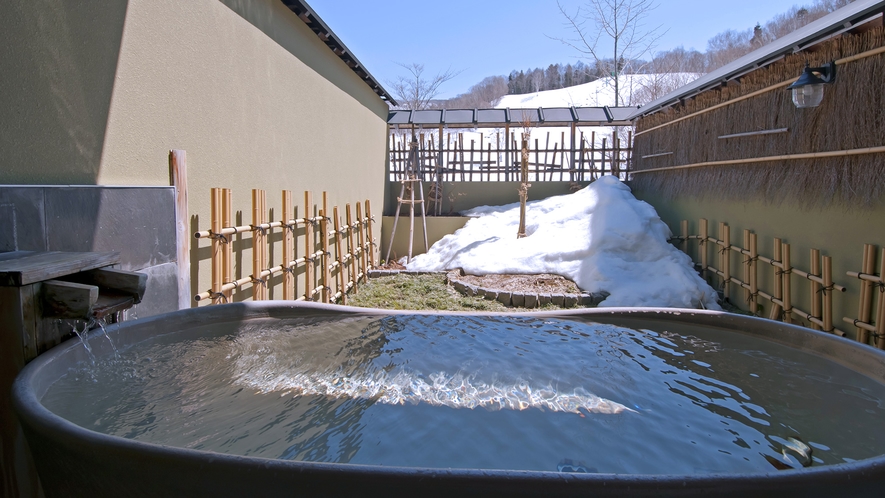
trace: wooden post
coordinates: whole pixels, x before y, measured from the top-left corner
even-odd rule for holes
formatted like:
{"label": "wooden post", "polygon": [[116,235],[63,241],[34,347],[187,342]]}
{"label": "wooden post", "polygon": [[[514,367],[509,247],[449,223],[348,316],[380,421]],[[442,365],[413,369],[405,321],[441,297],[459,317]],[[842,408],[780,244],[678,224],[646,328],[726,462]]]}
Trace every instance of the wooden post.
{"label": "wooden post", "polygon": [[366,243],[368,259],[367,271],[375,267],[375,240],[373,236],[373,229],[372,225],[374,221],[372,217],[370,205],[368,198],[365,202],[366,215],[367,221],[367,227],[368,239]]}
{"label": "wooden post", "polygon": [[[876,328],[876,332],[877,336],[876,345],[879,349],[885,349],[885,287],[879,287],[877,303]],[[879,268],[879,286],[885,285],[885,248],[883,248]]]}
{"label": "wooden post", "polygon": [[[858,321],[870,323],[871,315],[872,295],[873,283],[867,280],[862,279],[859,306]],[[870,275],[874,273],[875,269],[875,258],[877,250],[876,246],[869,244],[865,244],[863,251],[863,259],[861,273]],[[865,344],[869,344],[869,331],[857,326],[857,340]]]}
{"label": "wooden post", "polygon": [[[355,249],[353,233],[353,223],[351,215],[351,206],[348,202],[345,209],[347,228],[348,248],[348,252],[350,255],[350,268],[349,279],[352,284],[354,293],[357,291],[358,272],[357,261],[357,255]],[[345,286],[344,291],[346,295],[347,290],[347,286]],[[426,232],[426,225],[425,227],[425,234]]]}
{"label": "wooden post", "polygon": [[[750,281],[750,265],[751,261],[748,257],[748,260],[744,261],[742,265],[743,269],[743,282],[748,285]],[[744,288],[744,298],[751,313],[755,314],[755,309],[751,305],[750,301],[754,297],[752,292],[750,289]],[[744,228],[743,233],[743,249],[749,252],[750,238],[750,230]],[[743,252],[741,252],[742,256]]]}
{"label": "wooden post", "polygon": [[708,270],[708,249],[707,245],[709,236],[708,231],[708,220],[703,218],[699,220],[699,257],[701,268],[701,275],[706,281],[706,274]]}
{"label": "wooden post", "polygon": [[526,237],[525,226],[528,177],[528,137],[526,133],[523,133],[521,146],[522,150],[521,157],[521,169],[520,178],[521,184],[518,191],[520,199],[520,218],[517,236],[517,238],[521,238]]}
{"label": "wooden post", "polygon": [[680,224],[681,236],[681,246],[683,251],[687,254],[689,253],[688,237],[689,235],[688,220],[682,220]]}
{"label": "wooden post", "polygon": [[570,125],[570,169],[569,167],[570,175],[570,181],[575,181],[576,157],[575,143],[576,135],[576,125],[573,121]]}
{"label": "wooden post", "polygon": [[[222,256],[222,285],[233,281],[233,238],[234,234],[229,234],[226,243],[221,244]],[[232,215],[233,210],[232,205],[232,192],[230,188],[225,188],[220,190],[222,191],[222,228],[225,228],[234,226]],[[231,302],[233,289],[222,291],[227,302]]]}
{"label": "wooden post", "polygon": [[792,268],[791,263],[791,254],[790,245],[786,243],[782,243],[782,261],[783,267],[781,272],[782,284],[783,321],[787,323],[792,323],[791,283]]}
{"label": "wooden post", "polygon": [[283,274],[282,280],[283,288],[283,300],[289,300],[294,299],[294,278],[292,274],[289,270],[288,264],[292,260],[294,253],[294,241],[293,232],[295,225],[289,226],[289,220],[294,217],[291,191],[287,190],[282,190],[282,215],[281,220],[283,224],[282,256]]}
{"label": "wooden post", "polygon": [[[772,294],[773,298],[779,301],[781,300],[783,295],[782,288],[782,277],[779,266],[778,266],[773,263],[782,264],[782,242],[780,238],[774,238],[773,255],[772,259],[774,276],[773,281],[774,289]],[[772,307],[770,313],[769,318],[776,321],[782,310],[782,306],[772,300]]]}
{"label": "wooden post", "polygon": [[362,216],[362,210],[361,205],[358,201],[356,204],[356,216],[359,222],[358,240],[360,251],[360,267],[356,277],[359,281],[362,275],[367,279],[368,271],[368,258],[367,260],[368,250],[366,243],[365,230],[367,222]]}
{"label": "wooden post", "polygon": [[[822,319],[821,304],[821,287],[820,283],[813,279],[809,279],[810,285],[811,307],[811,314],[815,318]],[[810,249],[810,274],[817,277],[821,277],[821,270],[820,251],[817,249]],[[815,330],[822,330],[819,325],[812,321],[811,328]]]}
{"label": "wooden post", "polygon": [[749,246],[748,248],[750,253],[749,270],[750,300],[749,306],[752,314],[757,316],[758,300],[758,270],[757,263],[758,259],[757,236],[756,234],[751,232],[749,235]]}
{"label": "wooden post", "polygon": [[305,291],[304,298],[309,301],[312,300],[312,295],[314,287],[313,271],[314,263],[311,258],[314,251],[314,244],[313,240],[314,226],[311,220],[313,216],[312,201],[312,197],[311,192],[305,190],[304,197],[304,210],[305,242],[305,269],[304,273],[305,283],[304,287]]}
{"label": "wooden post", "polygon": [[823,331],[833,333],[834,329],[832,321],[833,306],[832,305],[832,298],[834,293],[832,275],[832,263],[830,255],[822,257],[822,277],[824,290],[823,291],[823,306],[822,313]]}
{"label": "wooden post", "polygon": [[328,217],[327,196],[327,192],[323,190],[322,199],[323,210],[321,214],[320,233],[322,240],[322,248],[323,254],[321,257],[323,273],[322,292],[322,301],[326,303],[331,303],[331,274],[329,266],[329,258],[330,254],[329,247]]}
{"label": "wooden post", "polygon": [[720,222],[720,238],[723,242],[723,246],[720,250],[720,268],[723,273],[723,296],[727,301],[730,297],[730,289],[729,284],[731,280],[730,265],[731,248],[730,239],[730,228],[725,222]]}
{"label": "wooden post", "polygon": [[335,237],[336,259],[338,271],[338,289],[341,294],[341,303],[347,305],[347,300],[344,269],[345,265],[342,258],[341,230],[340,225],[340,219],[337,206],[333,206],[333,218]]}
{"label": "wooden post", "polygon": [[[212,243],[211,261],[212,271],[211,285],[212,301],[213,304],[218,304],[222,302],[221,288],[223,284],[223,278],[222,241],[218,236],[212,236]],[[222,200],[223,196],[222,189],[218,188],[211,188],[211,230],[213,234],[220,234],[222,227]]]}
{"label": "wooden post", "polygon": [[264,210],[265,192],[259,189],[252,189],[252,223],[253,227],[252,238],[253,242],[252,253],[252,277],[253,301],[264,300],[268,297],[266,292],[267,288],[265,281],[261,277],[261,273],[266,267],[265,263],[266,257],[266,238],[263,230],[257,227],[265,223],[265,215],[266,211]]}
{"label": "wooden post", "polygon": [[178,309],[191,308],[190,296],[192,292],[190,285],[190,235],[188,231],[188,215],[187,167],[186,150],[169,150],[169,163],[171,183],[175,190],[176,197],[175,204],[176,239],[176,254],[178,270]]}

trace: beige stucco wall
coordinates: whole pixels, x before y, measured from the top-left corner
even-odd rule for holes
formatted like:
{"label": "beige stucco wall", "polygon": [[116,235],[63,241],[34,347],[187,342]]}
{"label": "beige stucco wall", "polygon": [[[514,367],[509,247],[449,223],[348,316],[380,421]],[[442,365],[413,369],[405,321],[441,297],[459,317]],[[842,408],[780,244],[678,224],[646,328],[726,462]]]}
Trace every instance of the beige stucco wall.
{"label": "beige stucco wall", "polygon": [[[16,0],[0,5],[0,40],[4,78],[0,79],[0,108],[11,110],[0,119],[0,144],[4,153],[0,184],[37,184],[169,185],[168,150],[187,150],[189,203],[192,228],[208,229],[210,187],[232,187],[234,210],[243,212],[242,222],[251,222],[250,188],[266,189],[273,220],[280,219],[281,189],[291,189],[299,205],[306,189],[312,191],[317,204],[328,190],[329,207],[368,199],[380,211],[383,202],[387,106],[290,11],[279,0],[120,0],[103,2],[100,10],[92,2],[63,0]],[[209,288],[208,250],[193,252],[193,290]],[[247,266],[235,268],[236,276],[249,275],[251,254],[247,246],[240,259]]]}
{"label": "beige stucco wall", "polygon": [[[718,224],[725,221],[730,227],[732,244],[742,245],[743,229],[749,229],[757,234],[759,253],[767,257],[773,256],[774,237],[778,237],[791,245],[792,266],[805,271],[810,270],[810,249],[819,249],[822,255],[832,257],[833,278],[835,282],[848,288],[845,293],[835,293],[833,320],[836,327],[854,337],[856,328],[842,321],[843,317],[857,318],[860,281],[846,275],[846,271],[861,271],[863,244],[874,244],[881,248],[885,245],[885,205],[867,209],[838,206],[826,208],[805,208],[797,205],[768,203],[762,201],[724,202],[714,199],[689,199],[663,200],[653,192],[634,191],[637,197],[652,204],[674,234],[679,236],[681,219],[689,220],[689,234],[698,234],[698,220],[705,217],[709,222],[709,236],[718,237]],[[793,305],[810,313],[810,283],[797,275],[792,278]],[[759,285],[762,290],[772,293],[773,269],[770,265],[759,264]],[[731,260],[731,266],[737,278],[742,278],[744,257],[734,253]],[[732,303],[747,310],[744,292],[732,285]],[[697,242],[691,242],[690,254],[697,263]],[[711,265],[716,265],[718,256],[711,248],[708,256]],[[760,300],[764,305],[764,316],[769,316],[770,302]]]}

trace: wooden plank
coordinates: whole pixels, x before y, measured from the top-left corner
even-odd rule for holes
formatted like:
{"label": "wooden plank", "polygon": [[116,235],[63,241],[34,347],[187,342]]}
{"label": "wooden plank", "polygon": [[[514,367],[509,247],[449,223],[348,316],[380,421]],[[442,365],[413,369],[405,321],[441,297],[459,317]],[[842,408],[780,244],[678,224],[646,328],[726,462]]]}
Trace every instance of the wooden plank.
{"label": "wooden plank", "polygon": [[49,280],[42,283],[43,305],[43,316],[49,318],[87,319],[92,317],[93,307],[98,300],[99,290],[97,286],[57,280]]}
{"label": "wooden plank", "polygon": [[140,303],[146,290],[147,274],[108,268],[102,268],[61,277],[65,281],[88,285],[99,286],[103,291],[104,289],[121,292],[133,298],[135,304]]}
{"label": "wooden plank", "polygon": [[21,286],[52,279],[78,272],[114,265],[120,263],[120,257],[118,252],[41,252],[28,254],[20,258],[11,259],[0,261],[0,286]]}
{"label": "wooden plank", "polygon": [[188,231],[188,199],[186,150],[170,150],[169,155],[170,181],[176,192],[175,218],[176,228],[176,248],[178,272],[178,309],[191,308],[190,298],[191,291],[190,280],[190,237]]}

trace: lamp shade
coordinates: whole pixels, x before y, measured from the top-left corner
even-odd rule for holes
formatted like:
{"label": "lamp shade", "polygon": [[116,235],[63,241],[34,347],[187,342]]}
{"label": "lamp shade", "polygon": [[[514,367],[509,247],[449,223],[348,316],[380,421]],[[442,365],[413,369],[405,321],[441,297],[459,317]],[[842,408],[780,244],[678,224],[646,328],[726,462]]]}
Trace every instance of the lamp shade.
{"label": "lamp shade", "polygon": [[819,106],[822,101],[824,92],[822,82],[817,84],[811,84],[792,88],[792,98],[794,105],[798,108],[807,108]]}

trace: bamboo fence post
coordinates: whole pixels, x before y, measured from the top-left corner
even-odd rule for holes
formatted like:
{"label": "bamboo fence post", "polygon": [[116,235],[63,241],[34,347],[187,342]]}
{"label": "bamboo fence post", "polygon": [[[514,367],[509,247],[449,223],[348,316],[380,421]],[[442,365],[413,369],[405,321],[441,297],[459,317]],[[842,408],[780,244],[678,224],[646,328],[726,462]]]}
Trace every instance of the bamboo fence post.
{"label": "bamboo fence post", "polygon": [[782,280],[779,268],[782,258],[782,242],[780,238],[774,238],[772,263],[774,275],[773,281],[774,289],[772,295],[773,295],[772,306],[769,318],[773,320],[777,320],[783,308],[776,300],[782,302],[781,300],[783,295],[782,284]]}
{"label": "bamboo fence post", "polygon": [[749,271],[750,301],[749,306],[753,315],[757,315],[758,303],[758,268],[757,264],[758,258],[757,235],[751,232],[749,235]]}
{"label": "bamboo fence post", "polygon": [[347,303],[344,268],[344,263],[342,257],[341,230],[340,225],[340,217],[338,211],[338,206],[333,206],[333,218],[335,238],[335,244],[336,254],[335,261],[338,271],[338,290],[341,295],[341,301],[345,306]]}
{"label": "bamboo fence post", "polygon": [[539,140],[534,138],[535,160],[535,181],[542,181],[543,177],[539,176],[540,174],[540,157]]}
{"label": "bamboo fence post", "polygon": [[683,252],[687,254],[689,253],[688,238],[689,235],[688,220],[682,220],[680,224],[681,234],[681,244]]}
{"label": "bamboo fence post", "polygon": [[702,278],[706,279],[706,275],[708,271],[708,249],[707,245],[708,239],[708,220],[703,218],[699,220],[699,239],[698,248],[701,267]]}
{"label": "bamboo fence post", "polygon": [[[591,181],[597,178],[596,162],[595,164],[596,159],[595,136],[596,132],[592,130],[591,134],[590,145],[589,163],[589,167],[590,177]],[[604,166],[604,160],[603,162],[603,168]]]}
{"label": "bamboo fence post", "polygon": [[[599,174],[600,177],[605,175],[605,163],[606,165],[605,157],[607,146],[607,138],[603,136],[602,140],[602,144],[600,153],[601,163]],[[610,168],[611,170],[611,165]]]}
{"label": "bamboo fence post", "polygon": [[832,317],[833,308],[832,305],[832,298],[834,293],[832,275],[832,261],[830,256],[824,256],[822,259],[822,273],[823,287],[822,294],[823,305],[822,313],[823,331],[830,333],[834,333]]}
{"label": "bamboo fence post", "polygon": [[[228,239],[223,239],[222,250],[222,285],[227,283],[233,281],[233,234],[230,234]],[[234,226],[232,215],[232,190],[228,188],[221,189],[222,215],[222,228]],[[225,300],[229,303],[232,297],[233,288],[222,292]]]}
{"label": "bamboo fence post", "polygon": [[176,235],[177,242],[176,247],[176,261],[178,268],[178,309],[183,309],[191,307],[190,300],[191,287],[190,282],[190,235],[188,231],[188,214],[187,160],[185,150],[169,150],[170,182],[175,189],[176,198],[175,205]]}
{"label": "bamboo fence post", "polygon": [[283,273],[282,279],[283,289],[283,300],[289,300],[293,299],[294,293],[293,276],[288,265],[291,260],[294,250],[294,239],[293,235],[294,225],[289,225],[290,216],[293,216],[292,192],[288,190],[282,190],[282,215],[281,219],[283,223],[282,255]]}
{"label": "bamboo fence post", "polygon": [[[345,209],[347,228],[348,248],[348,252],[350,256],[350,268],[349,279],[355,293],[357,290],[358,273],[357,268],[357,259],[354,246],[353,227],[353,223],[351,213],[351,206],[348,202]],[[344,291],[346,295],[347,290],[347,286],[345,286]]]}
{"label": "bamboo fence post", "polygon": [[783,267],[781,271],[782,283],[783,321],[786,323],[793,323],[792,318],[791,287],[791,277],[792,273],[790,244],[782,243],[782,263]]}
{"label": "bamboo fence post", "polygon": [[560,161],[559,166],[560,172],[559,181],[564,181],[564,176],[565,166],[567,162],[565,156],[565,132],[563,131],[560,138]]}
{"label": "bamboo fence post", "polygon": [[221,254],[223,243],[220,234],[223,227],[222,224],[222,200],[223,196],[221,188],[212,188],[210,192],[211,198],[211,219],[210,217],[211,230],[214,235],[211,239],[211,245],[212,249],[211,256],[211,290],[212,304],[218,304],[222,301],[223,295],[220,290],[223,284],[223,259]]}
{"label": "bamboo fence post", "polygon": [[720,222],[719,227],[719,237],[722,242],[722,246],[719,251],[720,255],[720,269],[722,272],[722,278],[723,296],[727,301],[730,297],[730,291],[729,284],[731,280],[730,265],[731,246],[730,241],[730,227],[724,222]]}
{"label": "bamboo fence post", "polygon": [[322,199],[323,210],[321,214],[320,230],[322,241],[322,251],[323,253],[321,257],[323,273],[322,292],[322,299],[324,303],[331,303],[331,275],[328,260],[330,258],[329,243],[328,221],[327,192],[323,190]]}
{"label": "bamboo fence post", "polygon": [[362,212],[361,203],[357,202],[356,205],[356,216],[359,221],[358,237],[360,258],[359,257],[360,265],[360,269],[357,275],[357,280],[360,280],[364,275],[367,279],[368,272],[367,259],[367,249],[365,241],[365,232],[366,222],[362,216]]}
{"label": "bamboo fence post", "polygon": [[569,169],[570,175],[570,181],[575,181],[576,161],[576,125],[573,121],[570,125],[570,165]]}
{"label": "bamboo fence post", "polygon": [[[253,232],[252,236],[253,244],[252,250],[253,262],[252,267],[253,301],[263,300],[267,298],[265,281],[261,277],[261,273],[266,267],[266,240],[265,231],[259,226],[265,223],[265,194],[264,190],[256,189],[252,189],[252,218]],[[271,278],[269,274],[267,278]]]}
{"label": "bamboo fence post", "polygon": [[[749,257],[743,264],[743,282],[749,286],[750,278],[750,265],[752,261]],[[744,297],[750,312],[755,314],[755,309],[751,305],[751,301],[754,296],[752,291],[748,288],[744,286]],[[743,248],[749,253],[750,239],[750,230],[744,228],[743,233]]]}
{"label": "bamboo fence post", "polygon": [[365,202],[365,206],[367,222],[368,241],[366,245],[368,250],[368,260],[367,271],[375,267],[375,263],[374,253],[376,245],[373,235],[372,223],[375,221],[372,217],[370,205],[368,198]]}
{"label": "bamboo fence post", "polygon": [[[821,284],[814,279],[810,278],[811,312],[814,318],[822,319],[821,302]],[[810,274],[817,277],[821,276],[820,250],[811,248],[810,253],[811,266],[810,264]],[[810,326],[815,330],[821,330],[821,327],[816,323],[812,321]]]}
{"label": "bamboo fence post", "polygon": [[[471,139],[470,144],[469,166],[470,170],[469,171],[469,175],[468,179],[472,182],[473,181],[473,177],[475,166],[474,158],[475,144],[475,140]],[[481,179],[481,174],[480,177]]]}
{"label": "bamboo fence post", "polygon": [[[872,297],[871,295],[873,282],[861,279],[861,286],[858,319],[861,322],[869,322],[871,317],[871,305]],[[873,274],[875,270],[875,264],[876,246],[869,244],[865,244],[863,250],[863,259],[861,273],[866,274]],[[869,331],[857,326],[857,340],[865,344],[869,343]]]}
{"label": "bamboo fence post", "polygon": [[314,260],[313,262],[314,246],[313,238],[314,232],[314,225],[311,219],[313,217],[312,200],[312,195],[310,191],[305,191],[304,196],[304,215],[305,237],[305,269],[304,273],[305,283],[304,287],[305,291],[304,298],[309,301],[313,299],[313,293],[314,285],[313,273]]}
{"label": "bamboo fence post", "polygon": [[883,248],[880,262],[879,273],[879,280],[878,287],[879,289],[877,303],[876,328],[876,346],[880,349],[885,349],[885,248]]}

